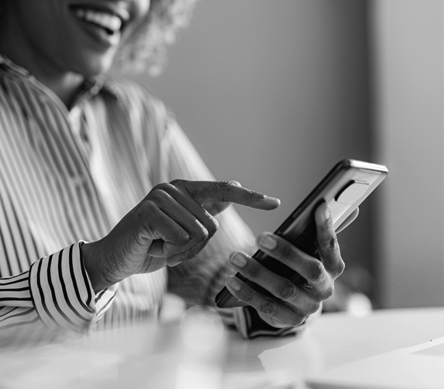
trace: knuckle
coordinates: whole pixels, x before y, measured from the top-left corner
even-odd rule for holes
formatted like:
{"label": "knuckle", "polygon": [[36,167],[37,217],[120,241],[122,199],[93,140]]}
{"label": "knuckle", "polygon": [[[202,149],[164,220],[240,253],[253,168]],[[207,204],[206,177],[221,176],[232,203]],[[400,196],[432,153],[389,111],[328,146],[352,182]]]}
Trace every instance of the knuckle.
{"label": "knuckle", "polygon": [[171,197],[168,192],[169,188],[168,189],[168,184],[160,184],[154,188],[153,189],[150,193],[150,197],[149,195],[151,201],[161,203],[165,201],[170,199]]}
{"label": "knuckle", "polygon": [[267,322],[268,323],[274,327],[277,328],[283,328],[287,327],[287,325],[283,323],[279,320],[278,320],[274,317],[270,317],[269,315]]}
{"label": "knuckle", "polygon": [[345,262],[341,259],[343,258],[339,258],[339,259],[335,267],[334,272],[335,277],[338,277],[344,272],[345,268]]}
{"label": "knuckle", "polygon": [[323,264],[320,261],[316,260],[311,264],[309,272],[309,280],[316,283],[322,280],[324,276],[324,272],[325,272]]}
{"label": "knuckle", "polygon": [[314,303],[310,305],[310,306],[307,310],[307,315],[311,315],[313,314],[319,310],[321,306],[321,303],[319,302],[314,302]]}
{"label": "knuckle", "polygon": [[282,260],[286,260],[288,261],[292,259],[294,255],[292,247],[290,244],[284,244],[279,247],[280,256]]}
{"label": "knuckle", "polygon": [[153,187],[154,188],[150,191],[153,193],[155,193],[161,191],[167,191],[171,188],[171,184],[169,183],[167,183],[163,182],[165,183],[160,183]]}
{"label": "knuckle", "polygon": [[313,309],[311,313],[312,314],[319,311],[320,310],[322,306],[321,302],[317,302],[313,305]]}
{"label": "knuckle", "polygon": [[286,321],[289,326],[296,326],[301,325],[304,321],[306,317],[306,316],[303,315],[299,313],[293,312],[288,318]]}
{"label": "knuckle", "polygon": [[[178,229],[168,235],[168,239],[172,245],[174,245],[177,249],[180,247],[182,248],[188,244],[190,240],[189,236],[185,230]],[[153,227],[154,230],[159,232],[162,230],[168,229],[169,231],[169,227],[165,225],[165,228],[161,228],[160,223]],[[163,240],[162,238],[159,239]]]}
{"label": "knuckle", "polygon": [[297,294],[297,290],[295,286],[291,281],[287,280],[282,284],[281,285],[279,289],[278,288],[277,296],[283,300],[290,300],[295,298]]}
{"label": "knuckle", "polygon": [[237,186],[237,185],[233,184],[235,183],[231,181],[221,180],[223,181],[216,181],[216,186],[223,188]]}
{"label": "knuckle", "polygon": [[210,216],[209,221],[207,228],[208,233],[209,237],[212,237],[216,233],[219,228],[219,224],[216,218]]}
{"label": "knuckle", "polygon": [[261,273],[261,269],[260,265],[256,262],[254,261],[250,261],[246,267],[245,272],[248,276],[248,277],[253,279],[257,279],[259,278]]}
{"label": "knuckle", "polygon": [[173,179],[168,185],[172,186],[176,188],[184,187],[188,181],[183,179]]}
{"label": "knuckle", "polygon": [[326,241],[326,248],[330,251],[334,251],[338,246],[338,241],[336,235],[331,235]]}
{"label": "knuckle", "polygon": [[201,251],[203,247],[199,246],[196,246],[192,248],[184,253],[183,257],[184,260],[188,260],[193,258],[197,255],[198,255],[200,251]]}
{"label": "knuckle", "polygon": [[237,187],[233,182],[227,181],[217,181],[216,183],[215,181],[215,186],[220,190],[221,196],[221,201],[224,202],[231,202],[231,194],[230,196],[231,189]]}
{"label": "knuckle", "polygon": [[326,234],[321,238],[319,239],[318,244],[318,248],[321,253],[328,254],[335,251],[339,248],[339,246],[336,234],[330,235],[332,234]]}
{"label": "knuckle", "polygon": [[173,243],[174,243],[175,246],[179,246],[182,247],[186,245],[189,241],[189,237],[184,233],[177,233],[179,234],[175,234]]}
{"label": "knuckle", "polygon": [[321,296],[322,300],[325,300],[331,297],[334,293],[334,288],[333,284],[331,284],[324,290]]}
{"label": "knuckle", "polygon": [[196,228],[196,230],[193,235],[195,241],[201,242],[205,241],[209,238],[209,234],[208,230],[199,223],[198,224],[198,228]]}
{"label": "knuckle", "polygon": [[297,316],[295,317],[294,318],[293,323],[290,325],[294,326],[298,326],[304,323],[306,319],[306,316]]}
{"label": "knuckle", "polygon": [[253,300],[253,294],[251,290],[241,290],[241,292],[240,296],[241,300],[247,303],[251,303]]}
{"label": "knuckle", "polygon": [[146,199],[140,203],[134,211],[137,218],[141,220],[145,220],[146,216],[147,215],[151,215],[155,219],[158,214],[158,208],[155,201]]}
{"label": "knuckle", "polygon": [[258,310],[259,311],[265,314],[270,315],[275,315],[277,312],[277,307],[275,303],[269,300],[266,300],[259,305]]}

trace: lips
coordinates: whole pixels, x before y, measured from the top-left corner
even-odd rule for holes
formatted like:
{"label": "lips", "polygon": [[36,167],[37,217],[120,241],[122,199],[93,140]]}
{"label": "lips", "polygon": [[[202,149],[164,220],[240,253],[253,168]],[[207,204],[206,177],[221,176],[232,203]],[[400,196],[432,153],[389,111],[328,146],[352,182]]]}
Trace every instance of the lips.
{"label": "lips", "polygon": [[121,31],[123,24],[122,20],[118,16],[110,14],[105,12],[92,10],[91,9],[77,8],[74,12],[77,18],[93,24],[104,29],[107,33],[111,35]]}
{"label": "lips", "polygon": [[70,10],[76,19],[80,21],[80,24],[90,36],[103,43],[113,45],[117,44],[120,39],[121,34],[129,20],[129,15],[126,9],[116,6],[112,3],[101,3],[99,4],[94,3],[90,4],[78,4],[70,6]]}

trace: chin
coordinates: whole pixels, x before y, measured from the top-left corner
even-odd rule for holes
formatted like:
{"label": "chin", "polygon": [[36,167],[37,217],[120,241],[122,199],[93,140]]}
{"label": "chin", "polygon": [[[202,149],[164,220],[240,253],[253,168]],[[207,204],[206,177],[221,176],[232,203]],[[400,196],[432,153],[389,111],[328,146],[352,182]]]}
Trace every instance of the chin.
{"label": "chin", "polygon": [[83,61],[76,61],[70,62],[74,65],[71,67],[71,71],[75,73],[80,74],[86,77],[97,76],[105,73],[109,71],[113,63],[114,55],[108,55],[107,56],[101,55],[90,55],[84,56]]}

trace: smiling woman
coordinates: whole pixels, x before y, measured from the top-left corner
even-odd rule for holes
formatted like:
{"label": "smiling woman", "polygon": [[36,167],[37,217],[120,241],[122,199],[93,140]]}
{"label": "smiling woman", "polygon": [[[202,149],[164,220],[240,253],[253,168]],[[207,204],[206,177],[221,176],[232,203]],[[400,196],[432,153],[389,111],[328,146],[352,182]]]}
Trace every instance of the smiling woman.
{"label": "smiling woman", "polygon": [[30,2],[26,0],[0,0],[0,50],[17,64],[25,68],[58,96],[66,106],[70,107],[85,78],[107,72],[115,61],[122,70],[130,70],[158,72],[165,57],[165,45],[172,41],[178,28],[186,24],[190,16],[195,0],[170,0],[166,1],[154,0],[115,1],[93,0],[42,0]]}
{"label": "smiling woman", "polygon": [[[187,25],[196,0],[169,0],[165,1],[155,0],[120,1],[86,0],[41,0],[32,2],[20,0],[0,0],[0,31],[4,39],[3,45],[19,45],[22,49],[22,55],[38,52],[38,55],[45,55],[50,62],[56,62],[58,68],[64,67],[73,72],[85,75],[102,73],[108,70],[114,60],[122,70],[130,70],[158,72],[165,58],[165,46],[173,41],[178,29]],[[8,18],[1,17],[8,11]]]}
{"label": "smiling woman", "polygon": [[247,189],[232,181],[216,181],[166,106],[142,86],[130,81],[104,74],[116,59],[124,67],[152,68],[161,62],[166,44],[172,42],[177,28],[185,25],[194,0],[3,0],[0,27],[0,329],[35,328],[69,334],[87,332],[100,324],[105,326],[157,317],[166,289],[183,297],[189,305],[214,304],[214,297],[224,285],[226,276],[238,271],[261,288],[256,291],[240,281],[229,283],[231,293],[250,306],[224,311],[224,321],[247,337],[265,334],[277,336],[301,331],[320,310],[322,300],[332,292],[334,282],[343,266],[330,215],[324,203],[315,210],[319,259],[304,254],[289,242],[270,233],[259,236],[257,243],[267,254],[284,263],[292,263],[313,287],[309,289],[294,284],[292,296],[283,292],[289,281],[266,269],[247,254],[254,244],[254,236],[230,204],[234,203],[269,211],[279,206],[279,200]]}

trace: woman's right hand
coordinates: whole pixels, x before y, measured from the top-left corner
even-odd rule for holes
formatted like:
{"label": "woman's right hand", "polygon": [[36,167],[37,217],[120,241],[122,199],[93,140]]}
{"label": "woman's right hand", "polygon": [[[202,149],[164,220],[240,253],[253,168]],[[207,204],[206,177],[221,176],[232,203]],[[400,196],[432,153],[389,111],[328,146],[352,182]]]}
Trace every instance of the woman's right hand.
{"label": "woman's right hand", "polygon": [[216,182],[175,180],[169,183],[163,183],[155,186],[143,200],[123,218],[107,236],[96,242],[86,243],[81,246],[84,263],[95,292],[102,290],[134,274],[151,272],[166,266],[174,266],[185,260],[195,257],[205,246],[218,229],[218,223],[214,216],[224,210],[231,202],[259,209],[270,210],[279,207],[279,200],[244,188],[235,182],[221,181]]}

